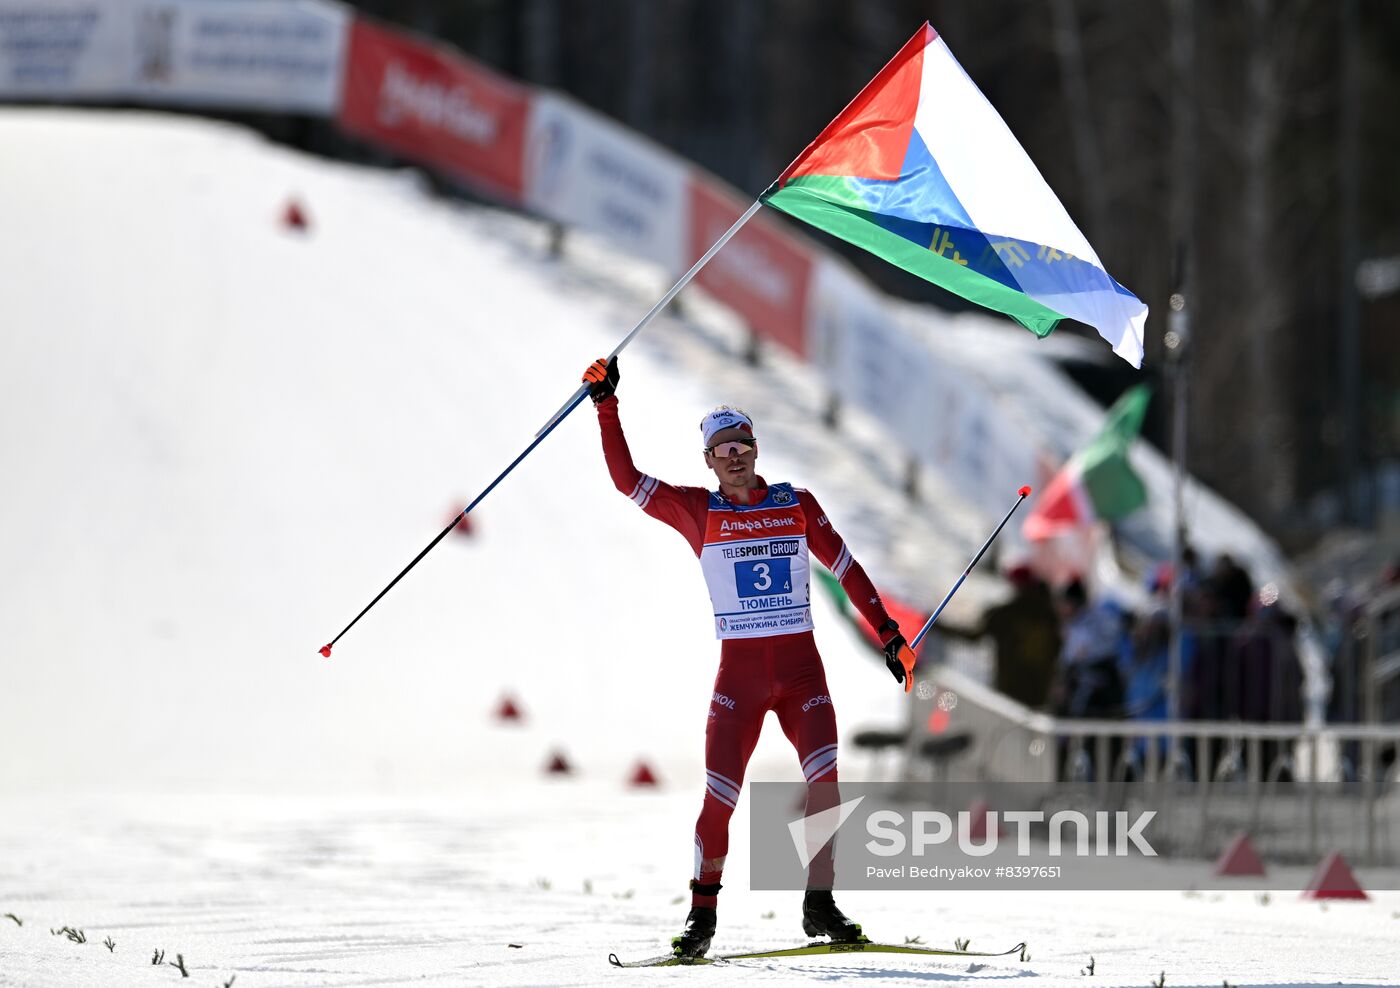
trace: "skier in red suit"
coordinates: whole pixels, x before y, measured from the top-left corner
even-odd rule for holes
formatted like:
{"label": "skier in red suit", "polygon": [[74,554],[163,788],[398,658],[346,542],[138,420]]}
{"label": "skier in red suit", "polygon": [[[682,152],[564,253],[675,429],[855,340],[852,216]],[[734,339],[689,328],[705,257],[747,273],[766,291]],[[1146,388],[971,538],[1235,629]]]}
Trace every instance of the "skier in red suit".
{"label": "skier in red suit", "polygon": [[[636,469],[621,426],[615,390],[620,375],[615,359],[595,361],[584,375],[597,411],[606,461],[614,484],[649,515],[677,529],[700,560],[709,590],[722,650],[706,730],[707,786],[696,828],[692,902],[683,933],[671,941],[677,956],[700,957],[707,951],[715,930],[717,897],[728,848],[728,827],[766,711],[773,709],[786,736],[797,751],[808,786],[807,815],[837,803],[837,722],[812,631],[809,591],[809,553],[832,571],[864,618],[878,630],[894,678],[911,688],[914,657],[861,565],[855,561],[813,495],[788,484],[770,484],[755,472],[757,449],[752,420],[739,409],[721,405],[701,421],[704,461],[718,479],[718,489],[672,486]],[[860,926],[842,914],[833,901],[830,845],[811,861],[803,910],[804,932],[843,941],[862,939]]]}

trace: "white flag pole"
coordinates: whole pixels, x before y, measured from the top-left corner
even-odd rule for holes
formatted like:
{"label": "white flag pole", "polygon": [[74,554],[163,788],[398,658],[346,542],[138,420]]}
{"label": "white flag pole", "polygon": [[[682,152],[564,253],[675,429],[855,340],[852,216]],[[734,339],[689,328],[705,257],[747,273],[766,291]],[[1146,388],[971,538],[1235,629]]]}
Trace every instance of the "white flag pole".
{"label": "white flag pole", "polygon": [[[761,208],[763,201],[762,197],[754,201],[735,222],[694,264],[641,319],[609,355],[609,360],[617,356],[651,320],[665,308],[674,298]],[[589,388],[586,383],[581,385],[534,435],[538,437],[555,425]]]}

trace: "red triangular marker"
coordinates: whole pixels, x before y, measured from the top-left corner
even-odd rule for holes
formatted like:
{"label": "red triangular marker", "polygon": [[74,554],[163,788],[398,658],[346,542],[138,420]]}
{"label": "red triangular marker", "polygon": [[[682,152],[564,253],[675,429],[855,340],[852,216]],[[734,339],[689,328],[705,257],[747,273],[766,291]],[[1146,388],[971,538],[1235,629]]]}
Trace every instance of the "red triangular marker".
{"label": "red triangular marker", "polygon": [[1253,848],[1247,832],[1241,831],[1231,842],[1218,859],[1214,874],[1218,876],[1265,876],[1265,866]]}
{"label": "red triangular marker", "polygon": [[1353,899],[1366,900],[1370,898],[1360,886],[1346,861],[1339,852],[1333,852],[1320,863],[1309,882],[1307,889],[1303,893],[1303,898],[1314,899]]}
{"label": "red triangular marker", "polygon": [[499,720],[506,721],[522,721],[523,715],[511,696],[507,695],[502,698],[501,702],[496,711],[495,717]]}
{"label": "red triangular marker", "polygon": [[629,785],[635,787],[653,787],[659,785],[659,780],[645,761],[640,761],[629,779]]}
{"label": "red triangular marker", "polygon": [[297,200],[291,199],[283,211],[282,222],[285,228],[298,231],[306,231],[310,224],[305,212]]}
{"label": "red triangular marker", "polygon": [[573,768],[562,753],[556,750],[552,755],[544,770],[548,774],[572,774]]}

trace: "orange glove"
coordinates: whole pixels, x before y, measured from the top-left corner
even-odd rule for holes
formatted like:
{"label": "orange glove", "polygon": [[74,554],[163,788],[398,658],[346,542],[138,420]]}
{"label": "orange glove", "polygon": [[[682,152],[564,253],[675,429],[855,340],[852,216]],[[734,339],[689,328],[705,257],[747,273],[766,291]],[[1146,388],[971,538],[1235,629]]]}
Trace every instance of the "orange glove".
{"label": "orange glove", "polygon": [[887,667],[898,682],[904,684],[906,694],[913,690],[913,672],[918,658],[898,630],[898,625],[890,619],[879,630],[884,643],[883,647]]}
{"label": "orange glove", "polygon": [[600,358],[588,367],[582,379],[589,387],[590,396],[595,404],[599,404],[613,395],[620,378],[620,372],[617,358],[613,357],[610,361]]}

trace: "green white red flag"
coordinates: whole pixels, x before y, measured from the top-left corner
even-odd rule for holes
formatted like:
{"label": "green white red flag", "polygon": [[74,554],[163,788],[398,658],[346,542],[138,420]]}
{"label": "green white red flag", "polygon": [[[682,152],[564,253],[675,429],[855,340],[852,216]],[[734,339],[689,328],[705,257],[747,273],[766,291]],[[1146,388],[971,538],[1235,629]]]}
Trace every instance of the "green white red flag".
{"label": "green white red flag", "polygon": [[1023,532],[1029,540],[1044,541],[1069,530],[1087,527],[1098,521],[1115,521],[1127,516],[1147,502],[1146,488],[1128,461],[1128,451],[1139,433],[1151,395],[1149,385],[1139,384],[1126,391],[1108,411],[1103,429],[1088,445],[1074,454],[1044,489],[1023,525]]}

